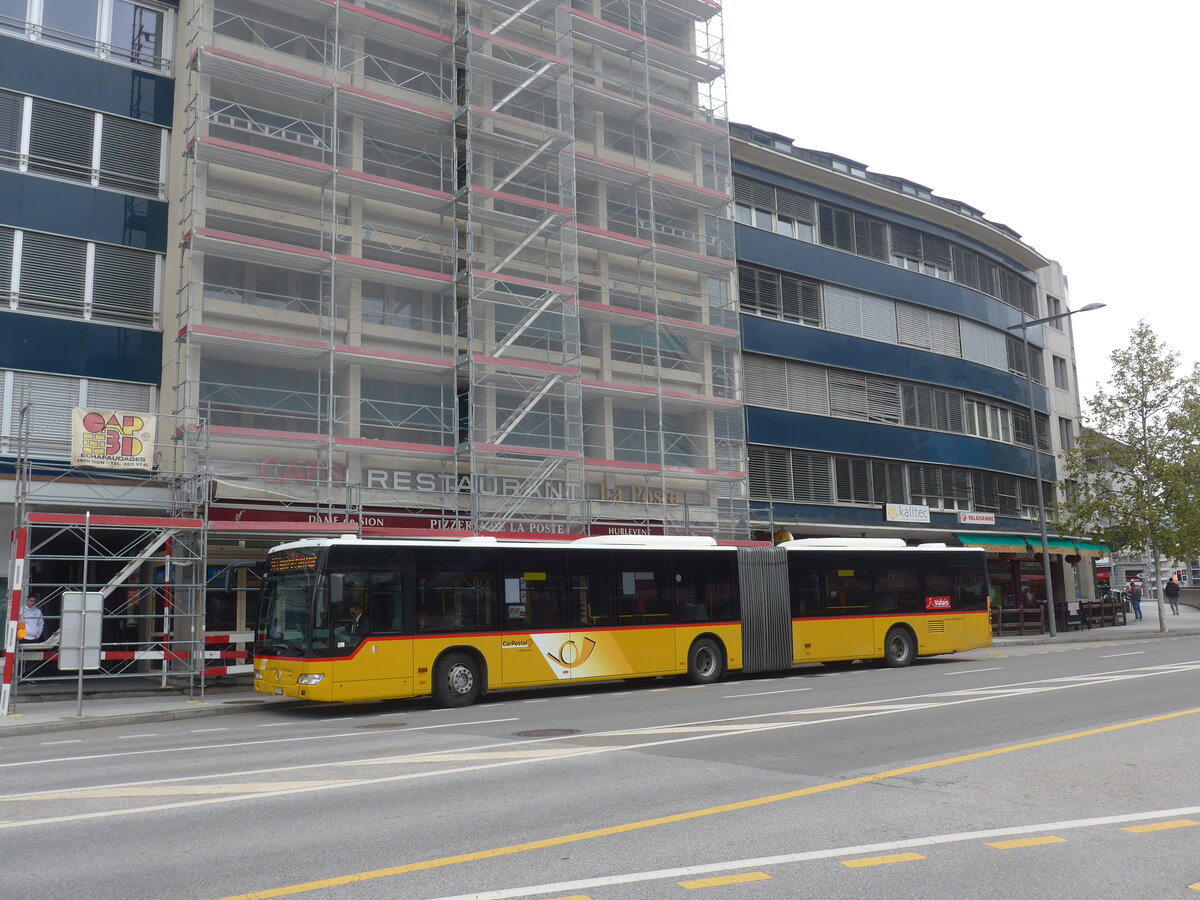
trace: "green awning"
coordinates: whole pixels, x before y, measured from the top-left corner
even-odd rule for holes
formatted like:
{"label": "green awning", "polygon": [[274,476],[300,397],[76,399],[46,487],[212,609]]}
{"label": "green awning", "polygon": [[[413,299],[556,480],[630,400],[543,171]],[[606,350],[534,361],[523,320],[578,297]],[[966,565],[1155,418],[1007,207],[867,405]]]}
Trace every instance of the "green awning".
{"label": "green awning", "polygon": [[[1041,537],[997,534],[956,534],[955,538],[965,546],[982,548],[990,552],[1015,553],[1036,553],[1041,551]],[[1100,557],[1108,555],[1110,549],[1103,545],[1085,541],[1056,538],[1047,538],[1047,547],[1051,553],[1061,555],[1074,555]]]}
{"label": "green awning", "polygon": [[[1032,549],[1033,542],[1023,536],[996,534],[956,534],[955,536],[964,546],[981,548],[991,552],[1026,553]],[[1036,543],[1040,548],[1040,539]]]}

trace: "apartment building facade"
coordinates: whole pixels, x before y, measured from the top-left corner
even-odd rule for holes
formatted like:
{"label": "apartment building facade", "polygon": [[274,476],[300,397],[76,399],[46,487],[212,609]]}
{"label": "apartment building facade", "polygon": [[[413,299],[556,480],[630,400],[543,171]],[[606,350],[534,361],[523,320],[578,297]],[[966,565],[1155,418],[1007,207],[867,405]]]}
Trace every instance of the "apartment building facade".
{"label": "apartment building facade", "polygon": [[[751,501],[761,536],[783,531],[798,536],[866,535],[983,546],[991,552],[994,605],[1019,605],[1046,593],[1040,558],[1038,480],[1050,515],[1056,503],[1057,452],[1069,444],[1079,413],[1069,324],[1021,327],[1021,323],[1069,310],[1062,268],[1024,243],[1017,233],[964,203],[939,197],[915,182],[874,173],[850,158],[798,148],[785,136],[737,124],[731,126],[734,164],[740,301]],[[1056,597],[1095,596],[1090,564],[1103,548],[1054,535],[1051,541]],[[1026,374],[1033,375],[1032,417]]]}

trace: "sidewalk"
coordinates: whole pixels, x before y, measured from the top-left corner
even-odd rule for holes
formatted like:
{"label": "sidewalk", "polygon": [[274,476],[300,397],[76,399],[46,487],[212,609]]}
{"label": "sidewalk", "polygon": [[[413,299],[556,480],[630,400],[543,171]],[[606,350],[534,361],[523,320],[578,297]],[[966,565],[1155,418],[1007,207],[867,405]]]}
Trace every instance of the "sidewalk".
{"label": "sidewalk", "polygon": [[[241,683],[208,686],[202,701],[198,689],[192,694],[178,688],[158,689],[154,679],[136,679],[121,685],[100,681],[86,682],[81,718],[75,682],[63,681],[21,686],[8,715],[0,718],[0,739],[21,734],[60,732],[97,727],[215,716],[258,710],[272,706],[293,706],[304,702],[255,694],[248,679]],[[993,639],[994,647],[1037,644],[1053,644],[1152,639],[1185,635],[1200,635],[1200,610],[1181,604],[1181,615],[1173,616],[1167,606],[1165,620],[1167,632],[1160,632],[1156,602],[1144,601],[1142,607],[1144,618],[1137,622],[1130,614],[1127,625],[1063,632],[1052,638],[1047,635],[1002,636]]]}
{"label": "sidewalk", "polygon": [[1180,603],[1180,615],[1172,615],[1168,604],[1164,602],[1166,632],[1161,632],[1156,600],[1143,600],[1142,605],[1143,620],[1135,620],[1132,613],[1127,615],[1127,625],[1066,631],[1052,638],[1048,635],[1013,635],[997,636],[993,638],[993,646],[1007,646],[1027,644],[1091,642],[1179,636],[1200,634],[1200,610]]}
{"label": "sidewalk", "polygon": [[72,681],[47,681],[32,685],[22,685],[10,704],[9,715],[0,717],[0,738],[24,734],[57,732],[99,727],[226,715],[281,705],[295,705],[298,701],[255,694],[249,679],[240,684],[207,686],[202,700],[199,689],[159,688],[154,684],[156,679],[86,680],[81,715],[76,683]]}

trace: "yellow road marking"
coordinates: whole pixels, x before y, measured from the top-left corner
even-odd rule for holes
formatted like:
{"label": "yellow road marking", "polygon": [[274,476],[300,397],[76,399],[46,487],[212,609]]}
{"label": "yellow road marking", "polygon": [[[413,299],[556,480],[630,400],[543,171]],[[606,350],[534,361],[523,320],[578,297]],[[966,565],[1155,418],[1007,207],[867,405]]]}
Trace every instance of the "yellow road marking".
{"label": "yellow road marking", "polygon": [[1066,839],[1053,836],[1045,836],[1043,837],[1009,840],[990,843],[987,845],[996,849],[1004,850],[1060,843],[1065,843]]}
{"label": "yellow road marking", "polygon": [[1132,833],[1142,833],[1159,831],[1192,826],[1200,825],[1200,822],[1185,819],[1127,827],[1122,829]]}
{"label": "yellow road marking", "polygon": [[1008,654],[1002,652],[989,649],[984,650],[991,655],[998,658],[1007,658]]}
{"label": "yellow road marking", "polygon": [[1082,738],[1111,733],[1130,728],[1163,722],[1200,713],[1200,707],[1104,727],[986,750],[960,756],[898,768],[863,776],[756,798],[597,829],[358,873],[317,880],[224,898],[224,900],[267,900],[274,897],[289,896],[338,886],[501,857],[703,818],[729,812],[740,811],[846,788],[879,782],[888,779],[962,763],[992,758],[1025,750],[1051,746]]}
{"label": "yellow road marking", "polygon": [[676,882],[685,889],[695,889],[765,880],[771,880],[771,876],[763,872],[755,872],[742,874]]}
{"label": "yellow road marking", "polygon": [[900,854],[887,855],[840,861],[842,865],[849,868],[855,868],[875,866],[909,861],[922,860],[927,857],[916,853],[904,853]]}

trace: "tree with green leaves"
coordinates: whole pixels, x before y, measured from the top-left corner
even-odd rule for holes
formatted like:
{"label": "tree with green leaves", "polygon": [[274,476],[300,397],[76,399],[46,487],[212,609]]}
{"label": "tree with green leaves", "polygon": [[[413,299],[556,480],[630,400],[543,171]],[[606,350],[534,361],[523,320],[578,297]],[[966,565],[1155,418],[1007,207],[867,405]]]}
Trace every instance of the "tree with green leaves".
{"label": "tree with green leaves", "polygon": [[[1065,490],[1060,509],[1064,533],[1082,534],[1090,530],[1114,550],[1150,551],[1156,574],[1162,571],[1161,558],[1192,559],[1200,549],[1200,453],[1195,444],[1200,435],[1200,369],[1178,376],[1179,357],[1162,343],[1146,322],[1141,321],[1126,344],[1109,355],[1112,367],[1109,384],[1087,400],[1083,429],[1074,447],[1064,454]],[[1162,590],[1157,591],[1160,630],[1166,630]]]}

